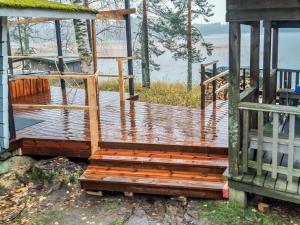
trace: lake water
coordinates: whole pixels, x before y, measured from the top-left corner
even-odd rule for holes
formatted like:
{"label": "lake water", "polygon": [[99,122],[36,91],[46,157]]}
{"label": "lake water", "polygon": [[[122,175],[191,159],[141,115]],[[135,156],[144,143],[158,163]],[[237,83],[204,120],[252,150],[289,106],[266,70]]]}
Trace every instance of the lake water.
{"label": "lake water", "polygon": [[[279,40],[279,67],[281,68],[300,69],[300,32],[298,33],[280,33]],[[158,71],[152,71],[151,75],[151,79],[155,81],[176,82],[174,81],[186,82],[186,72],[187,62],[180,60],[175,61],[172,57],[170,53],[166,53],[155,60],[161,65],[161,69]],[[206,61],[219,60],[219,66],[228,66],[228,34],[219,34],[215,35],[206,36],[205,39],[213,44],[215,48],[212,55],[208,57]],[[250,34],[242,34],[241,51],[241,66],[249,66],[250,56]],[[193,64],[193,80],[194,84],[200,83],[200,77],[199,72],[200,64]],[[115,72],[115,66],[112,62],[106,61],[101,63],[101,68],[107,72]],[[139,62],[136,62],[135,69],[135,73],[137,80],[141,81],[141,76]],[[263,36],[261,36],[261,57],[263,50]],[[262,68],[262,56],[260,59]]]}

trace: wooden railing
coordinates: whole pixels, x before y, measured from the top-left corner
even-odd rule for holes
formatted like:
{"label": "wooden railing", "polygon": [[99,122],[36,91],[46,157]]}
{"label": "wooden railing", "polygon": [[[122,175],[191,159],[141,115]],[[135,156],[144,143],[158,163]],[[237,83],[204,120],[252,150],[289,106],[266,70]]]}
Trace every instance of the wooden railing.
{"label": "wooden railing", "polygon": [[277,76],[278,82],[277,87],[278,89],[281,88],[295,89],[296,85],[300,83],[300,70],[286,69],[279,69],[281,68],[277,69]]}
{"label": "wooden railing", "polygon": [[[135,58],[133,57],[100,57],[98,56],[95,58],[105,60],[110,60],[115,59],[117,63],[118,70],[118,74],[98,74],[98,77],[115,78],[119,79],[118,80],[119,86],[119,91],[120,101],[124,101],[125,99],[125,81],[127,80],[134,79],[134,75],[132,74],[124,75],[123,67],[123,63],[129,60],[133,60]],[[70,56],[9,56],[9,58],[17,60],[32,59],[41,59],[45,58],[58,59],[86,59],[91,61],[92,57]],[[48,71],[51,73],[65,75],[71,74],[84,75],[83,73],[67,72],[60,72],[59,69],[58,65],[56,64],[57,71]]]}
{"label": "wooden railing", "polygon": [[[218,74],[217,71],[217,65],[218,61],[214,61],[206,64],[201,64],[201,72],[200,70],[201,78],[201,82],[200,86],[201,92],[201,100],[200,105],[201,109],[204,109],[206,105],[206,98],[208,95],[208,93],[206,93],[206,89],[210,84],[212,88],[212,94],[211,92],[212,97],[212,101],[215,102],[217,99],[217,94],[228,89],[229,85],[228,82],[217,89],[217,80],[221,78],[224,78],[229,75],[229,70],[225,71]],[[211,77],[207,79],[206,76],[206,71],[207,67],[212,67],[212,75]]]}
{"label": "wooden railing", "polygon": [[[296,107],[266,104],[262,104],[250,102],[240,102],[239,107],[241,112],[242,120],[241,142],[242,152],[240,160],[240,174],[249,172],[249,169],[255,170],[257,175],[261,176],[267,172],[271,173],[273,179],[282,174],[287,176],[285,179],[289,182],[293,182],[293,177],[300,177],[300,169],[294,168],[295,156],[299,157],[300,145],[300,139],[295,136],[295,123],[297,116],[300,116],[300,109]],[[251,117],[252,114],[257,114],[257,129],[253,130],[250,129]],[[279,161],[279,154],[283,155],[287,155],[287,165],[282,165]],[[250,151],[256,150],[253,158],[249,158]],[[268,132],[267,127],[270,127],[270,117],[272,117],[272,121],[273,125]],[[288,132],[282,132],[282,128],[288,126]],[[264,157],[264,154],[269,154],[269,158]]]}
{"label": "wooden railing", "polygon": [[75,74],[61,75],[21,75],[11,76],[15,80],[22,79],[20,80],[47,79],[69,79],[76,80],[87,80],[87,91],[88,105],[49,105],[27,104],[13,104],[13,109],[25,109],[29,110],[50,109],[73,110],[86,110],[89,112],[90,134],[91,150],[91,154],[98,150],[99,146],[99,130],[98,111],[99,107],[98,106],[97,89],[96,85],[97,81],[98,71],[96,74],[90,75],[86,74],[82,75]]}

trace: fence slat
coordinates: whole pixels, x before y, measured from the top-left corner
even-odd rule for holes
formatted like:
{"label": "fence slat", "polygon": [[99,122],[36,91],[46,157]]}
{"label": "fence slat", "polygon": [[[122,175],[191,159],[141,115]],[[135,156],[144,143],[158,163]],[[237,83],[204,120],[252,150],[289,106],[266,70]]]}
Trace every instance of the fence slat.
{"label": "fence slat", "polygon": [[295,115],[290,115],[289,128],[289,139],[288,156],[288,182],[292,182],[293,178],[293,171],[294,153],[294,147],[295,129]]}
{"label": "fence slat", "polygon": [[295,85],[296,87],[299,83],[299,72],[296,72],[296,81]]}
{"label": "fence slat", "polygon": [[284,72],[280,71],[280,88],[282,88],[283,78],[283,73]]}
{"label": "fence slat", "polygon": [[273,136],[272,153],[272,178],[275,179],[277,178],[277,174],[278,158],[278,135],[279,119],[279,115],[278,113],[274,113],[273,120]]}
{"label": "fence slat", "polygon": [[263,111],[259,111],[258,114],[258,129],[257,146],[257,175],[260,176],[262,175],[262,168],[263,144],[263,128],[264,118]]}
{"label": "fence slat", "polygon": [[244,173],[248,172],[248,141],[249,123],[249,112],[248,110],[244,110],[243,113],[243,150],[242,156],[243,160],[243,171]]}
{"label": "fence slat", "polygon": [[290,72],[288,72],[288,88],[291,89],[292,77],[292,73]]}

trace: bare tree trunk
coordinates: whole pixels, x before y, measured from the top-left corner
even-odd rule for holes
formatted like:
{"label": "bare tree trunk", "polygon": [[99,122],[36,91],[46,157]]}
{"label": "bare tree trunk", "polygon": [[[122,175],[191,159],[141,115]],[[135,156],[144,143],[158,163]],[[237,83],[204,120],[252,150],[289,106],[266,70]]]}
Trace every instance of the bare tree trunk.
{"label": "bare tree trunk", "polygon": [[150,78],[150,71],[149,52],[149,46],[148,27],[148,4],[147,0],[143,0],[143,9],[142,28],[142,41],[141,45],[142,45],[141,49],[142,63],[142,77],[143,87],[150,88],[151,83]]}
{"label": "bare tree trunk", "polygon": [[188,10],[188,20],[187,37],[187,56],[188,60],[187,77],[187,90],[190,91],[192,90],[192,12],[191,10],[192,0],[188,0],[187,6]]}
{"label": "bare tree trunk", "polygon": [[[75,32],[77,47],[80,57],[84,57],[81,60],[82,73],[89,73],[92,71],[91,66],[91,50],[89,45],[89,41],[87,27],[86,20],[84,20],[74,19],[73,22],[75,30]],[[84,6],[84,1],[82,0],[72,0],[72,4],[80,6]]]}

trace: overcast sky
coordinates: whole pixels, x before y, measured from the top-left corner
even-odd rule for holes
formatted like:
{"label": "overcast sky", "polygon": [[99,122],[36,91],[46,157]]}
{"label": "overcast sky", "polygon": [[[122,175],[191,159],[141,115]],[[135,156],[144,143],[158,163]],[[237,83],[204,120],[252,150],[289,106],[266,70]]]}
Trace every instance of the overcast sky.
{"label": "overcast sky", "polygon": [[215,5],[214,10],[214,16],[210,18],[210,23],[217,22],[225,23],[226,6],[226,0],[208,0],[211,4]]}

